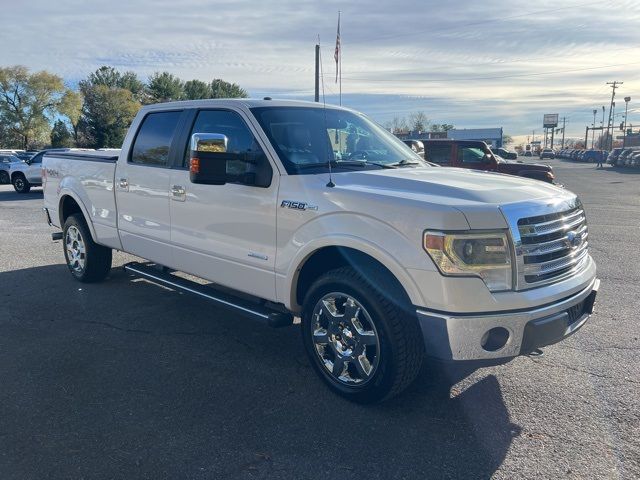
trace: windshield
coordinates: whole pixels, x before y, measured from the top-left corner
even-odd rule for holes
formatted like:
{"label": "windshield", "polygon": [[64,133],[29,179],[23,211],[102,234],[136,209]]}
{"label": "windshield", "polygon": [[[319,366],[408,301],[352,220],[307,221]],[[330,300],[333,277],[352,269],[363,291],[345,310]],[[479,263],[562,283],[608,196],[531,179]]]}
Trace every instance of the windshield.
{"label": "windshield", "polygon": [[404,166],[424,166],[428,165],[415,152],[396,137],[362,115],[341,109],[305,107],[260,107],[251,109],[278,154],[289,174],[306,173],[313,173],[326,170],[330,160],[332,168],[345,168],[350,170],[366,168],[392,168]]}

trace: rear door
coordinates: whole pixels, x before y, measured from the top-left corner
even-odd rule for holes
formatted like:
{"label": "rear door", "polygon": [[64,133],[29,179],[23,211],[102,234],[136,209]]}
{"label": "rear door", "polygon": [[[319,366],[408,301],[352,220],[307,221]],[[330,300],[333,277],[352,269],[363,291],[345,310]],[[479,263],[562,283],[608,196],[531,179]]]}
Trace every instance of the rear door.
{"label": "rear door", "polygon": [[174,141],[184,114],[184,110],[171,110],[167,111],[151,111],[143,119],[129,150],[127,158],[120,158],[116,169],[115,184],[118,218],[118,227],[123,249],[128,252],[164,265],[172,266],[170,239],[169,187],[171,175],[171,159],[175,152]]}
{"label": "rear door", "polygon": [[[268,299],[275,299],[276,208],[279,176],[265,154],[265,148],[248,120],[240,112],[228,109],[203,109],[193,112],[193,119],[184,130],[181,142],[181,158],[171,175],[171,236],[175,268],[215,282],[221,285]],[[188,170],[189,154],[189,140],[194,133],[214,133],[226,135],[228,142],[227,152],[245,155],[253,162],[232,161],[227,164],[227,175],[231,177],[225,185],[191,184]]]}
{"label": "rear door", "polygon": [[430,143],[432,144],[425,143],[425,151],[424,155],[425,160],[438,164],[442,166],[451,166],[452,152],[452,143]]}
{"label": "rear door", "polygon": [[487,153],[484,148],[476,143],[458,143],[456,153],[456,166],[463,168],[479,170],[495,170],[493,159],[491,157],[487,158],[486,155]]}

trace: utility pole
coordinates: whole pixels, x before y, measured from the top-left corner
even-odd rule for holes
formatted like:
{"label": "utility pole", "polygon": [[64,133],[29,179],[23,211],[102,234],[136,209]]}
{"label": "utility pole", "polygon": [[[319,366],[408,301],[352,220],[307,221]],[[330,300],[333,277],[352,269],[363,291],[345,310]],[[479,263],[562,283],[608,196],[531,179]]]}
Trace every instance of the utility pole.
{"label": "utility pole", "polygon": [[624,119],[623,138],[623,149],[626,145],[627,127],[628,104],[630,102],[631,98],[632,97],[628,96],[624,98],[625,102],[625,115]]}
{"label": "utility pole", "polygon": [[[593,118],[594,118],[592,126],[592,141],[591,148],[593,151],[594,147],[595,131],[595,120],[597,112],[597,109],[594,109],[593,112]],[[585,147],[586,149],[586,145],[585,143]]]}
{"label": "utility pole", "polygon": [[320,59],[319,61],[320,53],[320,45],[316,43],[315,48],[315,102],[319,102],[319,95],[320,77],[319,79],[320,73]]}
{"label": "utility pole", "polygon": [[614,82],[609,82],[605,83],[612,86],[612,95],[610,104],[609,117],[607,128],[608,141],[607,144],[609,151],[612,147],[613,142],[612,137],[613,131],[609,134],[610,129],[613,130],[613,109],[615,105],[614,102],[615,95],[615,91],[617,87],[625,82],[612,81]]}
{"label": "utility pole", "polygon": [[561,148],[562,149],[564,149],[565,137],[565,133],[566,117],[563,117],[562,137]]}

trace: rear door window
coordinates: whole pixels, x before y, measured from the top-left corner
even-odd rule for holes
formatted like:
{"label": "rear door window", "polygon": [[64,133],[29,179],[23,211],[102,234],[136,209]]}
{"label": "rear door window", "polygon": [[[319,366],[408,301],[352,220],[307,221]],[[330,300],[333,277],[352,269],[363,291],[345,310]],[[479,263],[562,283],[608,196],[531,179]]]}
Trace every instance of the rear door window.
{"label": "rear door window", "polygon": [[170,111],[166,112],[149,113],[144,119],[134,142],[130,159],[130,163],[150,166],[163,167],[168,166],[169,160],[169,152],[171,145],[182,111]]}
{"label": "rear door window", "polygon": [[452,145],[426,145],[425,148],[425,160],[442,165],[449,165],[451,160],[451,153]]}
{"label": "rear door window", "polygon": [[484,163],[484,158],[485,154],[482,149],[475,147],[458,146],[458,153],[457,157],[459,162],[463,164],[480,164]]}

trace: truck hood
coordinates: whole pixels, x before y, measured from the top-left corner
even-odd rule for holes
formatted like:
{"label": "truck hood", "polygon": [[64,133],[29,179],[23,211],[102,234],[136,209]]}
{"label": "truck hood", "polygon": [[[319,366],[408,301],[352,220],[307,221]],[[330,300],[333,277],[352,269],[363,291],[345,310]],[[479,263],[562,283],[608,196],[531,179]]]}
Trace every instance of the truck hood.
{"label": "truck hood", "polygon": [[412,204],[421,204],[428,209],[428,205],[443,207],[450,207],[463,213],[471,228],[505,228],[507,225],[500,208],[510,205],[539,203],[540,205],[570,200],[575,198],[574,194],[564,189],[542,181],[508,175],[455,168],[405,168],[394,170],[376,170],[361,172],[351,172],[335,175],[336,190],[387,197],[387,202],[403,202],[407,205]]}

